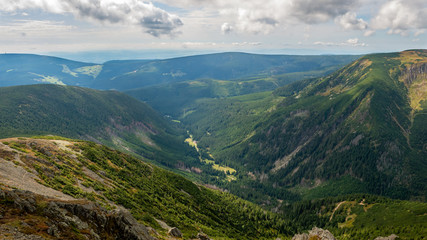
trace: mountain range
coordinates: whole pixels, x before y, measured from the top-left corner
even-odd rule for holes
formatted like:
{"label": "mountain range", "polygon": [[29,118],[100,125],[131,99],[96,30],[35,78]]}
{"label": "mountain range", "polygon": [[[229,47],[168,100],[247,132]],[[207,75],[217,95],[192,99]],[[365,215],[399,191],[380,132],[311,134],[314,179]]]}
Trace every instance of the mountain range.
{"label": "mountain range", "polygon": [[[262,191],[282,192],[286,191],[307,194],[321,188],[324,196],[356,192],[367,192],[399,198],[416,198],[425,199],[426,195],[425,183],[427,174],[425,140],[426,79],[425,74],[426,50],[415,50],[397,53],[367,55],[326,77],[299,81],[266,93],[241,96],[223,99],[201,99],[190,108],[191,113],[180,119],[184,125],[188,126],[200,148],[208,149],[216,161],[238,169],[259,184],[256,188]],[[284,191],[274,191],[275,187]]]}
{"label": "mountain range", "polygon": [[322,74],[333,71],[339,66],[344,65],[358,57],[348,55],[326,56],[304,56],[282,55],[262,55],[239,53],[221,53],[219,54],[212,54],[160,60],[132,60],[110,61],[103,64],[83,63],[54,57],[25,54],[0,54],[0,86],[10,86],[47,83],[76,86],[88,87],[96,89],[106,89],[127,90],[156,85],[163,83],[169,83],[208,78],[223,80],[228,80],[252,77],[266,77],[283,74],[309,72],[313,70],[313,74]]}
{"label": "mountain range", "polygon": [[[105,237],[122,236],[123,225],[116,222],[126,216],[129,227],[158,238],[182,236],[187,239],[210,237],[217,239],[290,239],[293,235],[317,226],[329,229],[339,239],[367,239],[395,234],[404,239],[416,239],[425,235],[427,164],[426,130],[427,88],[427,50],[409,50],[397,53],[373,54],[362,56],[284,56],[225,53],[161,60],[112,61],[102,64],[81,63],[47,56],[5,54],[0,57],[0,86],[0,105],[0,155],[3,192],[0,197],[6,218],[0,218],[1,223],[11,227],[18,220],[17,231],[7,227],[0,228],[0,232],[18,235],[22,233],[49,238],[73,232],[71,239],[96,236],[95,220],[74,212],[69,208],[87,208],[87,201],[100,204],[89,208],[101,216],[112,214],[109,224],[116,224],[117,230],[105,232]],[[73,216],[67,226],[81,226],[73,229],[46,221],[52,208],[46,208],[50,201],[41,195],[61,199],[71,205],[55,204]],[[40,219],[45,225],[38,231],[30,231],[27,225],[36,224],[33,219]],[[19,176],[28,174],[33,188],[20,184]],[[125,213],[118,214],[107,211],[124,208]],[[15,219],[18,212],[28,218]],[[94,90],[86,87],[117,90]],[[167,232],[176,226],[180,231]],[[24,85],[34,83],[56,83],[52,84]],[[34,199],[23,205],[23,199]],[[15,188],[34,192],[21,192]],[[87,199],[76,203],[77,199]]]}

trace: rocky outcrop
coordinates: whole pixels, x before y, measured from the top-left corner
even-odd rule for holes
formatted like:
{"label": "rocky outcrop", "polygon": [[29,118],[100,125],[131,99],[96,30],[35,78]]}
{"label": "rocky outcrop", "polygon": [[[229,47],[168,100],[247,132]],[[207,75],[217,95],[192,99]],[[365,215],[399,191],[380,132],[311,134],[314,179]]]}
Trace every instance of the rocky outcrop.
{"label": "rocky outcrop", "polygon": [[311,239],[328,240],[335,240],[335,238],[332,234],[332,233],[327,230],[321,229],[322,228],[313,227],[313,229],[309,231],[309,233],[298,234],[293,237],[292,240],[307,240]]}
{"label": "rocky outcrop", "polygon": [[2,229],[6,232],[9,220],[23,219],[21,228],[14,228],[15,232],[13,236],[18,237],[28,231],[26,222],[31,222],[31,219],[37,219],[37,223],[40,229],[30,235],[31,239],[39,239],[37,235],[42,235],[46,233],[56,238],[68,237],[71,232],[77,235],[83,239],[107,239],[148,240],[154,239],[149,234],[147,228],[143,225],[137,222],[135,218],[127,211],[123,210],[115,210],[109,211],[91,202],[85,200],[69,201],[63,201],[48,199],[42,196],[27,191],[15,190],[4,190],[0,189],[0,204],[2,208],[0,214],[4,216],[1,220]]}
{"label": "rocky outcrop", "polygon": [[175,227],[171,228],[168,232],[169,235],[175,237],[182,238],[183,236],[182,232],[178,229],[178,228]]}
{"label": "rocky outcrop", "polygon": [[198,233],[197,235],[197,239],[204,240],[210,240],[210,238],[208,237],[209,236],[203,233]]}
{"label": "rocky outcrop", "polygon": [[423,78],[427,78],[427,63],[415,63],[408,66],[402,70],[401,75],[401,79],[405,84],[408,88],[412,85],[412,83],[418,79]]}

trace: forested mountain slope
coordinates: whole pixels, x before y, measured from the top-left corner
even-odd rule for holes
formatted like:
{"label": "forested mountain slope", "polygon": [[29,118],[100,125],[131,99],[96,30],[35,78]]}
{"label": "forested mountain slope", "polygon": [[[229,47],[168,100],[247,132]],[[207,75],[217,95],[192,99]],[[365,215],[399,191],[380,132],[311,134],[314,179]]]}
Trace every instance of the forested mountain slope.
{"label": "forested mountain slope", "polygon": [[172,126],[170,122],[147,105],[122,93],[114,91],[101,91],[78,87],[41,84],[37,85],[8,87],[0,88],[0,137],[29,136],[48,134],[90,140],[106,144],[130,153],[138,154],[153,162],[169,167],[175,168],[178,162],[194,162],[195,165],[199,164],[195,150],[183,143],[187,133]]}
{"label": "forested mountain slope", "polygon": [[[275,239],[279,237],[289,237],[296,229],[291,222],[282,220],[278,215],[268,212],[253,204],[238,198],[228,193],[209,189],[203,186],[195,184],[181,176],[146,163],[141,160],[98,144],[55,137],[47,138],[12,138],[0,140],[0,176],[1,188],[16,188],[46,196],[38,197],[21,191],[14,193],[4,193],[0,189],[0,203],[2,215],[0,233],[11,227],[26,234],[40,235],[49,239],[95,239],[94,233],[106,240],[115,235],[125,237],[123,232],[134,232],[135,221],[127,216],[114,211],[107,213],[106,209],[127,209],[141,223],[151,228],[150,234],[161,239],[168,237],[168,229],[175,227],[181,231],[185,239],[194,239],[198,235],[214,237],[214,239]],[[132,235],[128,239],[148,239]],[[97,202],[95,206],[87,201]]]}
{"label": "forested mountain slope", "polygon": [[[238,170],[254,189],[282,198],[290,195],[277,194],[289,191],[305,195],[308,191],[317,196],[337,195],[354,192],[367,192],[400,198],[412,197],[426,199],[427,156],[426,139],[427,134],[426,121],[427,102],[426,77],[427,55],[426,50],[411,50],[397,53],[367,55],[338,71],[324,78],[299,81],[276,90],[272,95],[268,93],[213,100],[201,100],[193,106],[191,113],[181,119],[191,130],[200,148],[208,149],[216,161],[230,166]],[[239,186],[230,186],[235,192],[239,192]]]}

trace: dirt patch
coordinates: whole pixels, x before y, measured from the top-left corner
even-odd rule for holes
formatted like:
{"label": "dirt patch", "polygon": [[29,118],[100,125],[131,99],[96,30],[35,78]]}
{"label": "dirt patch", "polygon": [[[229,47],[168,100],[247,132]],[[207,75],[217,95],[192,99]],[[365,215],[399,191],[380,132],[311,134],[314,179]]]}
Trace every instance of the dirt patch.
{"label": "dirt patch", "polygon": [[55,190],[47,187],[35,181],[40,179],[37,176],[22,167],[17,165],[12,162],[2,159],[0,159],[0,182],[6,186],[10,187],[33,192],[42,195],[58,199],[65,200],[73,200],[74,198],[61,192]]}

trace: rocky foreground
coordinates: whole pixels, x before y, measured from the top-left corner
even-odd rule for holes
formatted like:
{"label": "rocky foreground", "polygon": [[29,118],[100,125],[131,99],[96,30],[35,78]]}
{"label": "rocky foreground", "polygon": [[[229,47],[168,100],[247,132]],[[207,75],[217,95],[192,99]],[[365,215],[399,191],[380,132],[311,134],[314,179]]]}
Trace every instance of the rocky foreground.
{"label": "rocky foreground", "polygon": [[143,225],[137,222],[133,216],[128,211],[122,210],[107,210],[94,203],[84,200],[67,201],[50,199],[27,191],[15,190],[8,190],[0,189],[0,235],[7,239],[28,239],[32,240],[47,239],[118,239],[141,240],[149,240],[153,239],[149,234],[147,228]]}

